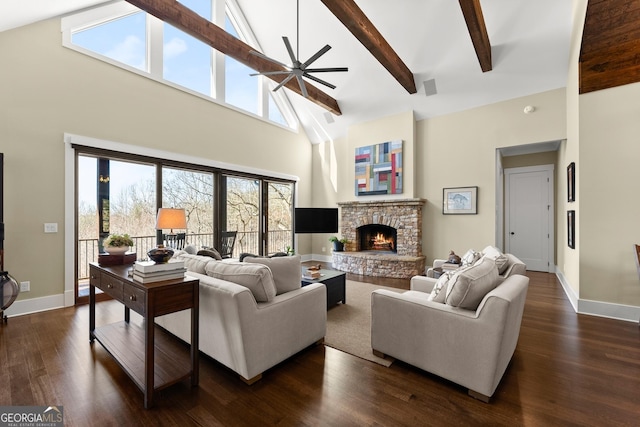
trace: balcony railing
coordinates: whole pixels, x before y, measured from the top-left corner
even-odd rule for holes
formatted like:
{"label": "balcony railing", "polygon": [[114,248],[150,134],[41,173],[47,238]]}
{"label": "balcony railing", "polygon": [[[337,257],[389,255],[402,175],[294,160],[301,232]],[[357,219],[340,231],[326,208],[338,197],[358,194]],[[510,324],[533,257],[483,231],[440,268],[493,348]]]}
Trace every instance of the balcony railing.
{"label": "balcony railing", "polygon": [[[98,257],[98,239],[80,239],[78,242],[78,280],[89,279],[89,263],[97,261]],[[238,232],[235,243],[232,257],[237,258],[242,252],[254,253],[258,254],[260,245],[258,232]],[[286,247],[292,245],[292,230],[278,230],[276,231],[270,231],[268,236],[269,246],[268,253],[272,253],[284,251]],[[132,250],[136,252],[138,260],[146,259],[148,251],[152,248],[156,247],[156,236],[139,236],[137,237],[132,237],[134,244]],[[213,243],[213,235],[210,233],[196,234],[187,234],[187,244],[200,248],[204,246],[210,247],[215,246]]]}

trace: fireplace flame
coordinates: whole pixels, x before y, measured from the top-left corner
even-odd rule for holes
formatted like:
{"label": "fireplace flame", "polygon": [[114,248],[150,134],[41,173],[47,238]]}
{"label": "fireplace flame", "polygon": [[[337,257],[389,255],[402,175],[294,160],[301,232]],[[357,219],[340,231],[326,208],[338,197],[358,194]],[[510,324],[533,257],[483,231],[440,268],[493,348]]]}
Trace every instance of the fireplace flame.
{"label": "fireplace flame", "polygon": [[373,249],[378,250],[394,250],[393,243],[393,238],[386,236],[382,233],[378,232],[372,239],[372,245]]}

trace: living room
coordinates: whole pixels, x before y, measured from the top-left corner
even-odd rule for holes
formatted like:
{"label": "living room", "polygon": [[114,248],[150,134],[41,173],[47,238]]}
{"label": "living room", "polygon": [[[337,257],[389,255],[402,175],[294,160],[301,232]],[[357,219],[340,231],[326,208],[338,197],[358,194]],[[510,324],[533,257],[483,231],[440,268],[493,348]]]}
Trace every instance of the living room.
{"label": "living room", "polygon": [[[553,279],[558,278],[562,291],[553,297],[568,299],[574,310],[566,315],[582,323],[584,314],[613,318],[632,323],[640,319],[640,288],[631,245],[637,243],[640,203],[631,197],[640,176],[635,160],[640,156],[638,110],[640,82],[578,95],[578,59],[586,2],[576,1],[573,6],[575,19],[567,86],[433,118],[417,120],[411,108],[348,127],[347,135],[312,145],[308,137],[140,76],[62,47],[60,39],[60,17],[0,32],[0,46],[5,64],[0,84],[1,139],[5,162],[5,267],[15,277],[31,282],[31,292],[22,294],[8,313],[14,315],[64,307],[64,319],[73,308],[73,238],[73,175],[70,171],[70,143],[82,141],[108,148],[217,162],[239,168],[297,177],[297,206],[337,207],[337,203],[357,199],[353,191],[354,148],[395,139],[404,141],[404,193],[396,197],[425,199],[422,249],[429,262],[449,253],[496,242],[496,210],[500,178],[496,150],[559,141],[559,148],[551,153],[556,175],[556,235]],[[442,188],[470,185],[479,186],[478,215],[442,216]],[[308,364],[336,376],[369,369],[365,363],[328,350],[322,357],[313,352]],[[329,260],[327,235],[299,236],[296,251],[310,259]],[[576,202],[567,203],[565,169],[573,161],[576,165]],[[575,250],[566,245],[566,210],[577,211]],[[540,164],[537,155],[525,154],[504,161],[510,168]],[[135,388],[126,388],[120,409],[140,407]],[[122,373],[98,377],[97,385],[128,380]],[[217,381],[215,368],[207,367],[200,378],[203,385]],[[401,376],[410,382],[430,381],[434,378],[414,372]],[[57,402],[70,406],[75,399],[87,399],[71,391]],[[289,384],[291,393],[310,393],[303,381]],[[287,369],[298,364],[295,359],[287,366],[280,366],[273,377],[294,375]],[[43,223],[59,223],[58,234],[44,234]],[[79,330],[74,347],[86,343],[86,329]],[[99,355],[83,367],[102,365],[107,356]],[[229,393],[256,393],[234,385],[224,390]],[[11,385],[11,399],[4,393],[0,403],[11,402],[17,386]],[[473,403],[461,410],[489,412]],[[638,332],[626,338],[638,349]],[[630,376],[637,376],[638,364],[630,362]],[[58,368],[73,375],[73,362]],[[536,106],[534,114],[523,114],[524,106]],[[2,357],[6,362],[5,351],[12,343],[3,341]],[[349,403],[357,406],[363,397],[355,395]],[[106,385],[108,392],[122,392],[117,386]],[[141,420],[155,423],[153,415],[143,415]],[[126,421],[110,412],[108,416],[126,425]],[[267,396],[270,383],[258,384]],[[9,320],[8,328],[17,323],[20,316]],[[617,209],[619,201],[627,202],[625,209]],[[313,384],[323,382],[313,373]],[[438,391],[452,392],[440,384]],[[12,355],[13,360],[30,355]],[[411,395],[399,397],[410,402]]]}

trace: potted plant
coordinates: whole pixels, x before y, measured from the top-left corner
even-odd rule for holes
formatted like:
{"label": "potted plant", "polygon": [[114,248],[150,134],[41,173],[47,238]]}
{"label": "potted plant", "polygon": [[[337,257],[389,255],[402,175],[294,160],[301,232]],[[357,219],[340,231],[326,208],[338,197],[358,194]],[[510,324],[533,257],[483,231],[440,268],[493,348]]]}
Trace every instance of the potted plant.
{"label": "potted plant", "polygon": [[106,252],[112,255],[115,254],[123,254],[129,250],[130,246],[133,246],[134,243],[131,237],[127,234],[111,234],[105,239],[103,244]]}
{"label": "potted plant", "polygon": [[338,237],[334,236],[332,236],[329,240],[333,245],[333,250],[336,252],[341,252],[344,250],[344,246],[347,242],[348,244],[348,239],[344,238],[339,239]]}

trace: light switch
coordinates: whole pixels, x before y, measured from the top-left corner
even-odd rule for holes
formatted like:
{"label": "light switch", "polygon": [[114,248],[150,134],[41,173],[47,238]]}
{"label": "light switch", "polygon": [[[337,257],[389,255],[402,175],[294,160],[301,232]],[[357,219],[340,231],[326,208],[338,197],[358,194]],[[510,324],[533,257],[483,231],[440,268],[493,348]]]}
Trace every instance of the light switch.
{"label": "light switch", "polygon": [[56,223],[45,223],[44,226],[44,232],[47,233],[57,233],[58,231],[58,224]]}

